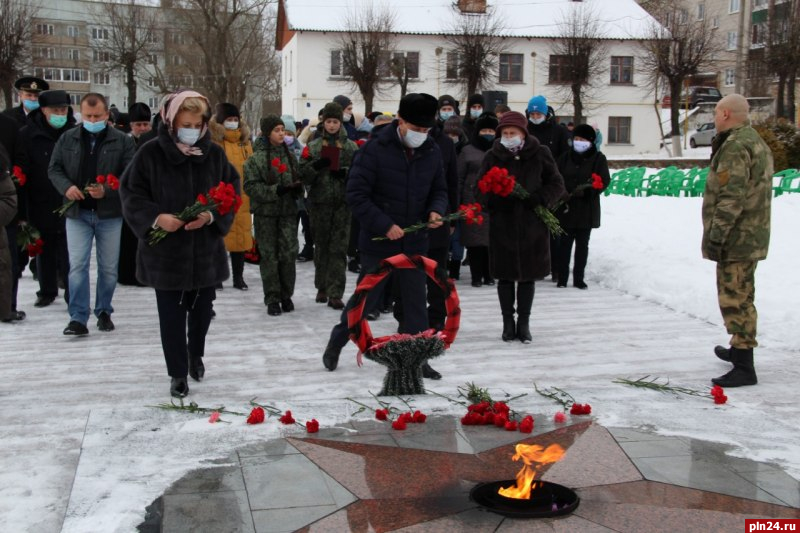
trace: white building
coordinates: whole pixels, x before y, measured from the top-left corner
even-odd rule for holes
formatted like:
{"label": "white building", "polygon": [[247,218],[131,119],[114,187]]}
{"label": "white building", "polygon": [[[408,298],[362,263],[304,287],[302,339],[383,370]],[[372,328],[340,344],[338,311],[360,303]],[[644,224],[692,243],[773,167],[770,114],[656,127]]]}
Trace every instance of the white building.
{"label": "white building", "polygon": [[[543,94],[562,121],[568,121],[573,113],[571,99],[558,79],[557,57],[552,53],[553,38],[559,34],[559,23],[574,9],[592,9],[601,22],[607,46],[606,68],[595,85],[593,99],[584,101],[584,115],[599,126],[604,138],[603,152],[612,155],[658,152],[660,143],[659,115],[653,104],[654,96],[647,86],[647,73],[640,71],[642,48],[641,40],[646,39],[656,21],[633,0],[596,0],[583,2],[566,0],[536,0],[524,2],[493,0],[488,3],[503,25],[509,51],[499,58],[499,81],[493,90],[506,92],[510,109],[524,112],[529,99],[536,94]],[[313,0],[280,0],[276,44],[282,55],[282,110],[300,120],[307,118],[314,122],[320,109],[337,94],[346,94],[353,100],[356,111],[363,102],[358,91],[342,73],[337,54],[337,36],[348,27],[347,14],[364,7],[370,0],[346,0],[329,4]],[[469,95],[459,94],[460,85],[449,76],[446,41],[442,35],[453,26],[454,4],[453,0],[427,0],[405,4],[385,2],[396,16],[397,50],[417,59],[417,76],[409,83],[408,92],[424,92],[435,95],[451,94],[464,103]],[[374,110],[396,112],[400,96],[399,86],[388,87],[376,96]],[[457,5],[472,9],[487,2],[479,0],[460,0]],[[383,0],[371,2],[378,10]]]}

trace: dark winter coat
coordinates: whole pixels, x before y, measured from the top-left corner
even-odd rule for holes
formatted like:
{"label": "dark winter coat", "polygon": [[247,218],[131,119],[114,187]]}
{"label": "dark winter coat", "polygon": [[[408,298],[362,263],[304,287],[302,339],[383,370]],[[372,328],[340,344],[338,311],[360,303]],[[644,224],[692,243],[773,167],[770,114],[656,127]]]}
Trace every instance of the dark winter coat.
{"label": "dark winter coat", "polygon": [[[16,159],[19,149],[19,144],[20,136],[19,132],[20,128],[18,123],[10,114],[0,113],[0,143],[4,148],[10,159],[10,166],[17,165]],[[10,224],[16,224],[18,220],[23,220],[27,212],[26,196],[24,187],[16,187],[17,197],[17,214]]]}
{"label": "dark winter coat", "polygon": [[[446,212],[440,214],[444,215],[449,214],[457,210],[459,205],[457,160],[455,144],[449,136],[443,133],[441,129],[436,127],[431,130],[430,135],[436,142],[442,154],[442,162],[445,180],[447,185],[448,206]],[[441,227],[429,231],[429,248],[445,248],[449,247],[451,223],[445,223]]]}
{"label": "dark winter coat", "polygon": [[386,240],[372,241],[373,237],[384,237],[394,223],[403,228],[419,222],[427,221],[432,211],[443,215],[447,208],[447,185],[444,175],[441,152],[437,144],[430,137],[418,148],[414,150],[410,161],[406,155],[406,149],[398,133],[398,123],[395,121],[380,131],[358,151],[349,175],[347,186],[347,200],[353,214],[360,224],[359,248],[362,253],[382,257],[388,257],[401,253],[409,255],[428,253],[428,231],[424,230],[408,234],[395,241]]}
{"label": "dark winter coat", "polygon": [[[73,184],[82,190],[87,184],[82,167],[84,161],[83,152],[82,127],[75,127],[61,135],[55,145],[48,169],[49,178],[62,197]],[[108,175],[121,176],[133,158],[136,148],[132,137],[112,127],[107,127],[103,138],[95,148],[98,153],[96,171],[98,175]],[[122,213],[118,190],[114,190],[105,184],[105,196],[96,200],[96,214],[99,219],[121,217]],[[65,213],[66,217],[77,218],[79,213],[79,203],[75,202]],[[64,203],[68,201],[64,196]]]}
{"label": "dark winter coat", "polygon": [[18,125],[18,129],[24,127],[27,123],[27,115],[22,105],[19,105],[3,112],[5,115],[10,117],[15,120]]}
{"label": "dark winter coat", "polygon": [[[11,314],[12,278],[12,272],[11,253],[16,253],[16,243],[9,243],[7,239],[7,233],[4,228],[8,224],[14,219],[17,211],[17,197],[15,187],[7,168],[9,160],[7,159],[0,167],[0,319],[6,319]],[[7,155],[3,154],[0,159],[4,159]]]}
{"label": "dark winter coat", "polygon": [[[482,175],[478,173],[486,153],[473,143],[465,146],[459,155],[457,168],[459,179],[459,190],[462,204],[471,204],[479,201],[476,195],[476,186]],[[460,238],[461,244],[468,247],[489,246],[489,224],[491,216],[487,213],[483,213],[484,219],[483,224],[479,225],[462,223]],[[489,148],[491,144],[487,143]]]}
{"label": "dark winter coat", "polygon": [[[259,216],[276,217],[295,217],[298,211],[297,202],[303,195],[302,186],[282,195],[277,192],[279,186],[287,186],[300,181],[298,169],[298,163],[293,154],[283,142],[280,146],[272,146],[270,142],[263,137],[258,137],[253,145],[254,153],[244,164],[244,190],[249,195],[252,213]],[[272,163],[276,158],[280,164],[286,165],[286,170],[281,173]]]}
{"label": "dark winter coat", "polygon": [[[535,213],[533,203],[511,197],[503,198],[490,194],[482,203],[488,210],[492,218],[490,229],[490,270],[494,278],[513,281],[532,281],[543,278],[550,272],[549,230]],[[495,140],[492,148],[486,155],[478,175],[482,176],[493,167],[506,168],[521,186],[544,205],[552,205],[565,193],[563,180],[548,148],[541,145],[535,137],[528,135],[519,153],[514,154],[503,147],[499,140]]]}
{"label": "dark winter coat", "polygon": [[51,127],[42,111],[38,109],[30,113],[28,123],[20,132],[19,144],[15,159],[27,178],[24,190],[27,213],[22,215],[38,230],[51,233],[63,230],[63,218],[53,212],[63,204],[64,198],[49,179],[48,168],[56,143],[61,136],[75,126],[75,121],[70,112],[67,124],[59,130]]}
{"label": "dark winter coat", "polygon": [[200,156],[187,156],[180,152],[165,126],[160,125],[157,139],[141,146],[121,179],[120,195],[125,219],[139,239],[137,259],[137,279],[145,285],[162,290],[190,290],[214,286],[229,277],[227,255],[223,239],[233,223],[233,212],[222,215],[214,211],[212,224],[190,231],[181,229],[169,234],[157,244],[151,246],[146,241],[159,214],[176,213],[195,203],[197,196],[206,193],[221,182],[230,183],[239,194],[239,175],[228,162],[223,149],[212,142],[208,132],[195,144],[204,154]]}
{"label": "dark winter coat", "polygon": [[540,144],[548,147],[554,159],[557,160],[563,153],[567,152],[571,149],[569,144],[570,134],[566,127],[562,126],[556,122],[554,118],[550,117],[541,124],[537,125],[528,120],[528,132],[535,137],[536,137]]}
{"label": "dark winter coat", "polygon": [[[562,154],[558,161],[558,169],[563,178],[566,191],[571,196],[564,206],[556,211],[560,224],[564,229],[582,229],[599,228],[601,219],[600,195],[608,186],[610,179],[608,165],[605,155],[592,145],[589,150],[581,154],[571,150]],[[595,173],[601,176],[604,189],[598,190],[591,187],[576,190],[577,186],[593,182],[592,176]]]}

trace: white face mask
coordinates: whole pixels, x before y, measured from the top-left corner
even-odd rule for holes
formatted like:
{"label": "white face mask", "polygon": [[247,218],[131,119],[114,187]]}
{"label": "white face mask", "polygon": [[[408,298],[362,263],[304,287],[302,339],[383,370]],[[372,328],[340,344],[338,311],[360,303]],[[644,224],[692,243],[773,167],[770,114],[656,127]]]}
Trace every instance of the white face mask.
{"label": "white face mask", "polygon": [[546,117],[542,117],[538,119],[531,118],[529,119],[531,123],[535,124],[533,125],[538,125],[542,124],[545,120]]}
{"label": "white face mask", "polygon": [[287,145],[291,145],[294,141],[294,137],[290,135],[285,135],[284,138],[284,143]]}
{"label": "white face mask", "polygon": [[472,109],[470,110],[470,114],[471,118],[475,119],[479,118],[482,113],[483,113],[483,109],[481,108],[477,108],[479,109]]}
{"label": "white face mask", "polygon": [[239,128],[239,122],[237,121],[225,121],[224,124],[225,129],[230,130],[235,130]]}
{"label": "white face mask", "polygon": [[352,117],[352,114],[348,113],[344,113],[343,116],[343,122],[349,122]]}
{"label": "white face mask", "polygon": [[177,137],[180,142],[189,146],[193,146],[199,139],[201,130],[199,129],[187,128],[179,128],[177,132]]}
{"label": "white face mask", "polygon": [[441,120],[444,121],[450,118],[455,115],[454,111],[440,111],[439,115]]}
{"label": "white face mask", "polygon": [[523,139],[517,136],[509,137],[510,138],[502,137],[500,141],[502,145],[509,150],[512,150],[522,145]]}
{"label": "white face mask", "polygon": [[421,146],[426,140],[428,136],[428,132],[424,133],[418,132],[408,129],[403,139],[404,143],[411,148],[417,148]]}
{"label": "white face mask", "polygon": [[587,151],[591,147],[592,143],[588,141],[580,140],[573,140],[573,149],[578,153],[582,153]]}

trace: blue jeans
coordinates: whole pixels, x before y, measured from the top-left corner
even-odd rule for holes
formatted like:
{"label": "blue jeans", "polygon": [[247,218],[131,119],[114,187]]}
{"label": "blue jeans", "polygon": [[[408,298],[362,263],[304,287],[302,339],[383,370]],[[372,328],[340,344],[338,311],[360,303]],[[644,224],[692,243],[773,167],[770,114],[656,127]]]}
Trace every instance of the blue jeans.
{"label": "blue jeans", "polygon": [[111,303],[117,282],[121,232],[122,217],[99,219],[96,212],[80,209],[78,218],[66,218],[66,227],[70,269],[68,279],[70,298],[68,308],[71,320],[85,325],[89,319],[90,289],[89,280],[90,260],[93,239],[96,243],[97,278],[94,314],[98,317],[102,311],[112,315],[113,309]]}

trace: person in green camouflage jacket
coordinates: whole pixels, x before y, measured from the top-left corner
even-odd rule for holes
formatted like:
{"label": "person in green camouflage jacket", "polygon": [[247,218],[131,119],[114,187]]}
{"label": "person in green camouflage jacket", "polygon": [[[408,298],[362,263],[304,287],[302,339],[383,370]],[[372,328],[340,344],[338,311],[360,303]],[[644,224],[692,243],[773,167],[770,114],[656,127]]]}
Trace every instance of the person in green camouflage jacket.
{"label": "person in green camouflage jacket", "polygon": [[284,122],[276,115],[266,115],[260,122],[261,134],[254,144],[254,153],[244,164],[244,189],[250,198],[256,237],[260,253],[260,269],[264,294],[264,300],[269,315],[275,316],[295,310],[292,300],[296,280],[295,261],[298,252],[297,229],[297,199],[302,198],[303,188],[298,176],[297,160],[284,143]]}
{"label": "person in green camouflage jacket", "polygon": [[735,366],[725,375],[712,379],[713,383],[722,387],[734,387],[757,384],[757,379],[753,359],[753,348],[757,346],[756,335],[757,312],[754,303],[754,275],[758,261],[766,258],[769,244],[772,189],[773,161],[770,149],[753,128],[748,125],[749,106],[745,98],[735,93],[725,97],[717,103],[715,111],[716,136],[713,141],[711,164],[704,194],[702,212],[703,228],[702,249],[703,257],[717,263],[716,273],[719,304],[727,332],[732,335],[729,348],[715,346],[715,355]]}
{"label": "person in green camouflage jacket", "polygon": [[[354,142],[348,139],[346,130],[342,128],[343,110],[337,102],[329,102],[325,107],[322,114],[323,126],[323,135],[309,143],[300,158],[300,177],[308,189],[307,204],[314,232],[315,248],[314,259],[315,271],[316,303],[327,303],[329,307],[339,310],[344,308],[343,297],[346,279],[347,255],[351,214],[346,202],[346,177],[354,154],[358,147]],[[332,158],[331,153],[338,154]]]}

